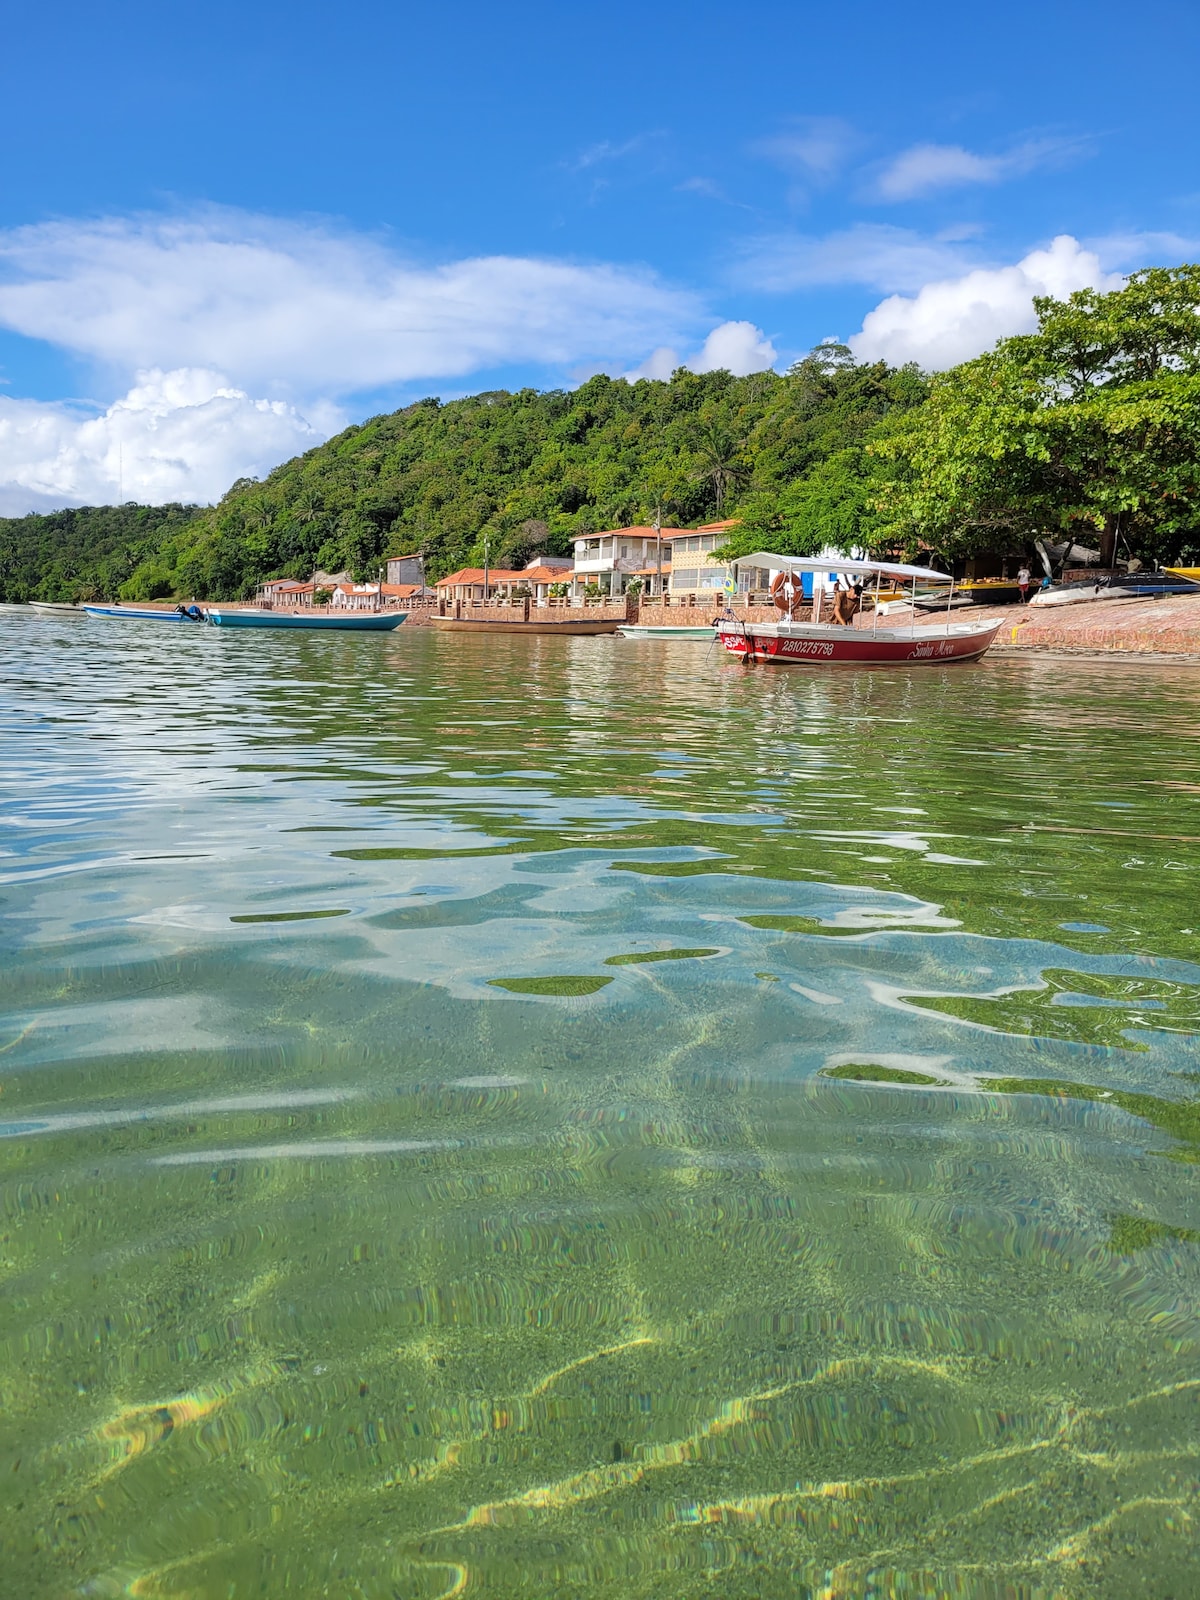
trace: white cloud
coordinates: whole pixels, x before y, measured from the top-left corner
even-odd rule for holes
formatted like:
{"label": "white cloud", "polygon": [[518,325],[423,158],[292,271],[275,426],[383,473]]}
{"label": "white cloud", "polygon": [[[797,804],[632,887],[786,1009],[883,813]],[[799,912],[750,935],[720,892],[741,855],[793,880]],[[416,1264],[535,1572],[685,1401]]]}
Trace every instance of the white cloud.
{"label": "white cloud", "polygon": [[860,224],[822,237],[793,233],[758,236],[747,241],[734,272],[735,279],[749,287],[770,292],[789,292],[818,286],[855,283],[881,290],[917,289],[932,278],[943,277],[970,264],[955,239],[928,237],[909,229],[883,224]]}
{"label": "white cloud", "polygon": [[0,397],[0,515],[16,515],[66,504],[216,500],[238,476],[260,476],[283,459],[315,445],[345,421],[328,407],[311,422],[282,401],[256,400],[210,370],[143,371],[132,390],[97,416],[70,405]]}
{"label": "white cloud", "polygon": [[214,209],[191,217],[155,216],[47,223],[0,232],[0,325],[120,369],[216,368],[251,391],[297,396],[340,394],[417,380],[451,377],[514,362],[559,366],[591,358],[616,359],[694,326],[701,310],[695,297],[637,269],[522,257],[482,257],[429,266],[408,261],[379,240],[335,232],[331,227]]}
{"label": "white cloud", "polygon": [[995,183],[1026,175],[1040,167],[1061,163],[1082,150],[1080,142],[1060,139],[1044,139],[1026,142],[1004,154],[980,155],[961,146],[924,143],[909,148],[893,159],[877,176],[875,186],[877,196],[886,201],[902,201],[925,195],[941,189]]}
{"label": "white cloud", "polygon": [[680,365],[698,374],[725,368],[737,377],[765,370],[777,360],[777,351],[763,331],[748,321],[728,321],[711,330],[699,351],[682,359],[674,347],[660,346],[638,367],[624,375],[631,381],[642,378],[666,381]]}
{"label": "white cloud", "polygon": [[648,358],[630,372],[623,374],[629,381],[634,382],[642,378],[658,381],[666,381],[682,363],[678,351],[670,346],[661,346],[656,348]]}
{"label": "white cloud", "polygon": [[1056,237],[1048,248],[1032,251],[1013,266],[975,269],[962,275],[925,284],[913,298],[892,294],[865,317],[862,330],[848,341],[858,360],[884,359],[896,365],[912,360],[929,369],[941,370],[988,350],[999,338],[1031,330],[1037,325],[1031,299],[1037,294],[1062,298],[1084,287],[1116,288],[1121,280],[1104,272],[1099,256],[1068,235]]}
{"label": "white cloud", "polygon": [[1091,246],[1105,263],[1131,270],[1153,265],[1167,266],[1189,261],[1196,261],[1200,255],[1200,239],[1166,231],[1137,231],[1119,234],[1112,234],[1089,240]]}
{"label": "white cloud", "polygon": [[694,372],[701,373],[725,368],[736,376],[765,371],[777,360],[777,351],[759,328],[747,321],[727,321],[711,331],[699,352],[685,363]]}

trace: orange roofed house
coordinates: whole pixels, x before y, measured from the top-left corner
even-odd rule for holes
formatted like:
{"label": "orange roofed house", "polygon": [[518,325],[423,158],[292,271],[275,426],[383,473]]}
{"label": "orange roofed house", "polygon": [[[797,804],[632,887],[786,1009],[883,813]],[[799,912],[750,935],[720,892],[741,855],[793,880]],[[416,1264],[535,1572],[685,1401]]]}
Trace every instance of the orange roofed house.
{"label": "orange roofed house", "polygon": [[[726,543],[733,528],[739,525],[740,519],[731,519],[686,530],[673,530],[670,592],[674,599],[711,602],[720,596],[727,579],[734,576],[732,567],[715,559],[712,552]],[[769,583],[769,573],[761,570],[740,569],[734,580],[740,593],[767,590]]]}
{"label": "orange roofed house", "polygon": [[424,593],[423,586],[419,584],[394,584],[385,582],[360,584],[352,583],[337,583],[333,589],[330,604],[332,608],[357,611],[394,610]]}
{"label": "orange roofed house", "polygon": [[664,580],[671,570],[672,543],[679,535],[679,530],[638,525],[575,538],[574,588],[577,596],[592,582],[613,597],[623,594],[630,579],[640,576],[645,584],[645,593],[655,594],[659,592],[657,577],[660,551]]}
{"label": "orange roofed house", "polygon": [[451,601],[505,600],[515,592],[526,588],[536,603],[541,604],[547,599],[551,585],[570,582],[572,577],[571,561],[566,558],[536,557],[525,568],[518,570],[489,567],[486,577],[483,568],[463,568],[437,581],[436,587],[439,597]]}

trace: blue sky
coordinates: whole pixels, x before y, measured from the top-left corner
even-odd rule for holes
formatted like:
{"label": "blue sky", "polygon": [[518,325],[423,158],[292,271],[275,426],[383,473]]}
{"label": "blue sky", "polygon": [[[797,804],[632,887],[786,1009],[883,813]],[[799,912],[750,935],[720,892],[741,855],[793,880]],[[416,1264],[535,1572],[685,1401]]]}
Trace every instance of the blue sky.
{"label": "blue sky", "polygon": [[1200,189],[1195,122],[1200,6],[1164,3],[1134,13],[1107,0],[1034,6],[741,4],[481,5],[211,3],[186,7],[56,3],[11,13],[0,68],[6,151],[0,195],[0,513],[116,498],[212,498],[242,472],[259,473],[349,421],[427,394],[576,383],[593,371],[663,376],[674,366],[782,367],[825,336],[851,340],[858,356],[947,365],[1028,324],[1031,294],[1113,283],[1134,266],[1200,256]]}

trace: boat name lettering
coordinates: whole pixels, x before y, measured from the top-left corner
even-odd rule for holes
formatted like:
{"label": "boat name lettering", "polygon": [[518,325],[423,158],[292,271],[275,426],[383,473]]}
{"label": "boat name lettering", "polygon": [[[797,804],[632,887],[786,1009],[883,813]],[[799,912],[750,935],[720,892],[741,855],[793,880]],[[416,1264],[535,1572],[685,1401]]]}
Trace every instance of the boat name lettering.
{"label": "boat name lettering", "polygon": [[954,641],[946,640],[938,640],[916,645],[910,652],[910,659],[918,659],[953,656],[956,652],[956,645]]}

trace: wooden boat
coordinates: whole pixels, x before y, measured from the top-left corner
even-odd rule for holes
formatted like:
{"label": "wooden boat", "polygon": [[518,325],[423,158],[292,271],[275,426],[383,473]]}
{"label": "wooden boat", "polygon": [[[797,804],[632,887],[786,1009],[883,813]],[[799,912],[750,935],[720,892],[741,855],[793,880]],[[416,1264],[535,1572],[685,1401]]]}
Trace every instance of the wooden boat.
{"label": "wooden boat", "polygon": [[934,665],[978,659],[992,643],[1002,622],[945,621],[889,626],[879,624],[877,612],[868,620],[860,615],[857,627],[803,620],[800,614],[809,604],[801,596],[800,574],[806,572],[875,579],[878,587],[885,577],[916,584],[944,580],[945,575],[906,564],[864,560],[789,557],[765,551],[737,558],[739,564],[789,575],[775,597],[781,620],[770,623],[744,623],[737,619],[717,621],[717,634],[727,651],[747,662],[774,662],[799,665]]}
{"label": "wooden boat", "polygon": [[966,596],[973,604],[990,604],[1009,599],[1018,599],[1020,594],[1020,586],[1016,579],[985,578],[959,580],[955,588],[955,592]]}
{"label": "wooden boat", "polygon": [[307,612],[303,611],[285,612],[256,609],[234,609],[208,606],[205,610],[209,621],[219,627],[293,629],[332,631],[379,632],[394,630],[406,620],[407,613],[336,611]]}
{"label": "wooden boat", "polygon": [[171,608],[150,606],[110,605],[85,604],[83,609],[89,618],[178,623],[196,623],[204,620],[204,613],[196,606]]}
{"label": "wooden boat", "polygon": [[615,633],[621,625],[617,619],[571,619],[560,621],[532,618],[528,620],[505,620],[501,618],[436,616],[430,618],[431,625],[441,630],[487,634],[577,636],[589,636]]}
{"label": "wooden boat", "polygon": [[700,640],[711,642],[716,636],[715,626],[711,624],[699,626],[675,625],[618,625],[617,632],[629,639]]}

